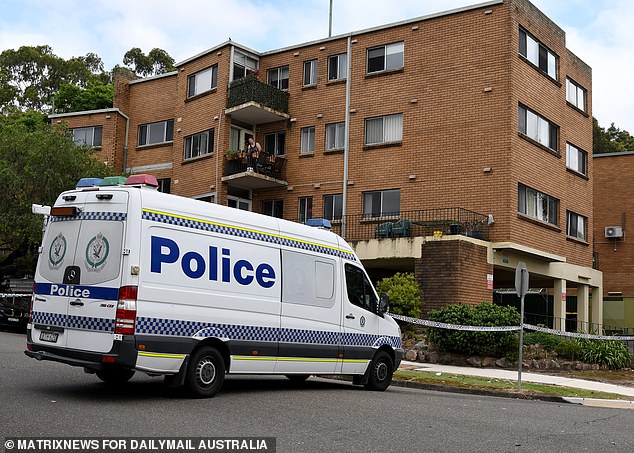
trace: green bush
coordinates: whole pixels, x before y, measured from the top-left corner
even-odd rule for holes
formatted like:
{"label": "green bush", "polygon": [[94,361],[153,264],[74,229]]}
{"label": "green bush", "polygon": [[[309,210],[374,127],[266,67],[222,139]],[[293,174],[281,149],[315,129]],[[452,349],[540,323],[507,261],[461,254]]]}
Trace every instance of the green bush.
{"label": "green bush", "polygon": [[556,346],[555,344],[554,350],[558,355],[560,357],[571,360],[578,360],[582,353],[582,347],[578,342],[574,341],[564,340],[562,339]]}
{"label": "green bush", "polygon": [[531,345],[538,344],[542,346],[546,349],[552,351],[556,349],[560,344],[564,340],[558,336],[549,333],[537,331],[524,332],[523,341],[524,345]]}
{"label": "green bush", "polygon": [[[517,347],[516,332],[512,331],[506,332],[476,332],[434,328],[429,328],[428,339],[434,343],[442,351],[469,354],[492,355],[503,356]],[[429,315],[429,320],[452,324],[478,326],[508,326],[519,325],[520,315],[514,307],[507,306],[505,307],[486,302],[475,306],[460,304],[449,305],[437,310],[432,310]]]}
{"label": "green bush", "polygon": [[611,369],[619,369],[627,367],[631,364],[632,356],[624,343],[620,341],[610,340],[584,339],[579,339],[577,341],[581,349],[579,359],[587,363],[596,363],[604,367]]}
{"label": "green bush", "polygon": [[392,313],[416,318],[420,317],[422,301],[420,287],[416,281],[413,273],[397,273],[391,277],[385,278],[378,282],[376,289],[379,294],[386,293],[389,297],[389,311]]}

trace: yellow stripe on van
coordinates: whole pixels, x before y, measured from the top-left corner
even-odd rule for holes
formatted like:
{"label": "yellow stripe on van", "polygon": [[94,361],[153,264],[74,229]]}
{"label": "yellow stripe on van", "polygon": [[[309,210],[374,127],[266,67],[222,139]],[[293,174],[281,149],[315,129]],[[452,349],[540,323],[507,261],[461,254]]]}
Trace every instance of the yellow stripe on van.
{"label": "yellow stripe on van", "polygon": [[241,356],[237,355],[235,356],[231,356],[233,360],[261,361],[273,361],[298,362],[309,362],[332,363],[336,362],[353,363],[366,363],[370,360],[366,359],[349,359],[327,358],[294,357],[274,357],[252,356]]}
{"label": "yellow stripe on van", "polygon": [[352,251],[324,244],[308,241],[301,239],[257,230],[233,225],[210,221],[208,220],[180,215],[161,211],[144,208],[142,211],[153,214],[170,217],[217,226],[221,227],[234,229],[247,232],[288,240],[310,245],[329,249],[352,255]]}
{"label": "yellow stripe on van", "polygon": [[186,355],[180,354],[173,354],[161,353],[145,352],[139,351],[137,355],[145,357],[163,358],[180,359],[184,359]]}

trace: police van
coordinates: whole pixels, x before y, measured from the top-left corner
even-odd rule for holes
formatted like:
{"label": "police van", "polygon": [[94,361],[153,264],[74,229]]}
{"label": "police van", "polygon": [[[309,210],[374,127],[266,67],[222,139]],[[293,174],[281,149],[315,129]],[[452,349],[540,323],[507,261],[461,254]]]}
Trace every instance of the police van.
{"label": "police van", "polygon": [[386,390],[403,355],[399,326],[387,313],[387,296],[378,297],[357,256],[342,238],[327,230],[205,202],[158,192],[156,179],[150,175],[133,175],[123,181],[87,179],[58,197],[47,218],[37,266],[25,354],[39,360],[49,360],[81,367],[108,383],[125,383],[137,370],[151,375],[164,375],[168,385],[185,386],[194,397],[209,397],[219,392],[226,374],[279,374],[301,381],[312,375],[353,375],[353,383],[374,390]]}

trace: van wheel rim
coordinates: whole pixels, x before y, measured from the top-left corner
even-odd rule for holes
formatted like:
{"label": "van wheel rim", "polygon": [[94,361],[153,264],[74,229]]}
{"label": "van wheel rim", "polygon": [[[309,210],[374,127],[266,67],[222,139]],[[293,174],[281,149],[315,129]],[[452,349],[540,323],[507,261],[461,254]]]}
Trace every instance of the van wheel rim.
{"label": "van wheel rim", "polygon": [[198,364],[196,368],[196,376],[199,384],[203,386],[207,386],[211,385],[214,381],[216,377],[216,369],[215,365],[211,359],[207,358],[203,358]]}
{"label": "van wheel rim", "polygon": [[388,372],[388,368],[386,363],[382,362],[381,362],[377,364],[377,365],[375,373],[378,381],[383,381],[387,378]]}

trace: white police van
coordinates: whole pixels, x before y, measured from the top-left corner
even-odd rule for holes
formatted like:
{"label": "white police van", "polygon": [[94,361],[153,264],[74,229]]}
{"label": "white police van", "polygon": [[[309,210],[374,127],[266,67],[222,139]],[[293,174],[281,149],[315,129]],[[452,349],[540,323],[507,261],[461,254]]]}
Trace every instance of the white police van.
{"label": "white police van", "polygon": [[123,182],[81,180],[76,189],[61,194],[50,211],[37,266],[25,354],[39,360],[50,360],[82,367],[108,383],[122,383],[130,379],[136,370],[152,375],[165,375],[169,385],[185,385],[194,396],[213,396],[221,388],[226,373],[253,374],[281,374],[300,381],[311,375],[353,375],[353,382],[374,390],[386,390],[403,355],[399,329],[395,321],[387,315],[387,297],[378,298],[357,256],[343,239],[330,231],[262,215],[158,192],[156,180],[152,175],[133,175]]}

